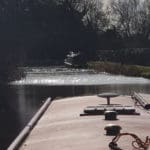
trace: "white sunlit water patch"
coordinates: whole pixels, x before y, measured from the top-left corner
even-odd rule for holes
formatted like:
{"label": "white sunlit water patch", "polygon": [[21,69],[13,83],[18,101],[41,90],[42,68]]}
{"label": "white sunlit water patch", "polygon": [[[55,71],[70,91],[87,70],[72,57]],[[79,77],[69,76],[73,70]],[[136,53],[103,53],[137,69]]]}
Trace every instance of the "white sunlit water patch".
{"label": "white sunlit water patch", "polygon": [[11,84],[20,85],[95,85],[122,84],[150,84],[150,80],[143,78],[133,77],[129,77],[118,75],[112,75],[104,73],[95,73],[91,71],[87,70],[72,69],[62,68],[52,68],[45,67],[41,68],[26,68],[27,75],[24,79],[17,81],[15,81]]}

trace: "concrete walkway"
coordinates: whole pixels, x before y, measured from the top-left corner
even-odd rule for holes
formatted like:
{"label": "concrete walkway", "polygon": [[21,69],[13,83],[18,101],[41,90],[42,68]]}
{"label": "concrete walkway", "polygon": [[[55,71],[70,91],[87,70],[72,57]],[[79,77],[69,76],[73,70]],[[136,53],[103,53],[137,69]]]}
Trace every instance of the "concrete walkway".
{"label": "concrete walkway", "polygon": [[[25,141],[20,148],[20,150],[108,150],[108,143],[112,140],[113,136],[105,136],[106,132],[104,129],[105,125],[111,123],[120,125],[122,128],[121,132],[129,132],[134,133],[139,136],[143,141],[146,136],[150,136],[150,114],[146,111],[141,108],[137,107],[136,110],[142,115],[118,115],[118,120],[114,121],[108,121],[104,120],[104,115],[92,116],[80,116],[80,113],[83,113],[83,109],[88,106],[95,106],[101,104],[106,104],[106,99],[95,96],[86,96],[80,97],[67,98],[53,101],[49,108],[32,131],[31,133]],[[130,105],[134,105],[133,100],[128,96],[119,96],[111,99],[111,103],[115,104]],[[120,139],[119,146],[126,150],[132,149],[131,143],[133,139],[127,136]]]}

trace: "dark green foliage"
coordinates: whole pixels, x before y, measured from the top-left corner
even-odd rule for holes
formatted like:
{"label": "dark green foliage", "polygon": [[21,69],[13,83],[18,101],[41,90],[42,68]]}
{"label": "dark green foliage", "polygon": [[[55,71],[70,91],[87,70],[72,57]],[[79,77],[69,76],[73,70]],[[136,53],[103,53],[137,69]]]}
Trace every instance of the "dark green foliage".
{"label": "dark green foliage", "polygon": [[[96,54],[97,50],[106,49],[110,50],[112,49],[116,52],[106,59],[122,63],[149,65],[149,52],[133,54],[130,48],[141,47],[150,47],[150,30],[149,26],[150,22],[150,6],[149,2],[145,0],[140,6],[137,0],[120,2],[121,3],[113,3],[109,10],[103,9],[103,5],[101,1],[75,0],[0,0],[0,53],[1,51],[0,59],[2,63],[7,69],[7,62],[12,62],[13,66],[20,65],[39,65],[62,64],[64,58],[69,51],[79,51],[83,53],[88,60],[96,60],[97,56]],[[111,18],[113,15],[117,15],[118,19],[114,24]],[[124,7],[127,8],[140,8],[138,9],[128,9],[131,11],[125,11]],[[130,50],[121,51],[126,48]],[[127,22],[131,26],[126,26]],[[6,70],[1,69],[6,72],[8,71]],[[148,9],[142,9],[146,7]],[[2,61],[6,59],[8,61]]]}
{"label": "dark green foliage", "polygon": [[[7,50],[9,54],[10,52],[15,51],[15,53],[19,58],[22,57],[21,61],[25,62],[29,62],[34,60],[39,61],[46,59],[58,59],[56,60],[64,59],[66,53],[71,50],[75,50],[87,52],[87,56],[91,56],[96,48],[97,37],[96,30],[90,26],[90,20],[87,25],[84,24],[83,19],[88,11],[88,8],[79,11],[77,7],[83,2],[81,1],[75,1],[75,4],[70,0],[59,1],[55,0],[23,0],[25,1],[17,0],[8,0],[6,1],[2,1],[0,5],[1,16],[0,21],[0,49]],[[17,54],[22,50],[21,56]]]}
{"label": "dark green foliage", "polygon": [[[21,56],[19,52],[18,57],[22,57],[21,61],[27,62],[40,61],[47,59],[52,59],[63,60],[66,54],[71,50],[75,51],[76,50],[81,51],[85,53],[89,59],[93,59],[96,57],[95,54],[97,49],[112,49],[127,47],[148,47],[149,45],[148,39],[141,34],[128,37],[121,35],[121,30],[119,25],[112,25],[112,21],[108,19],[110,14],[102,9],[103,6],[101,2],[97,3],[96,1],[68,0],[6,0],[2,0],[0,4],[0,50],[8,50],[8,54],[11,51],[15,51],[16,56],[19,51],[23,52]],[[145,28],[143,28],[143,33],[145,33]],[[117,15],[117,12],[113,13]],[[146,31],[148,34],[148,28]],[[118,5],[117,7],[122,7]]]}

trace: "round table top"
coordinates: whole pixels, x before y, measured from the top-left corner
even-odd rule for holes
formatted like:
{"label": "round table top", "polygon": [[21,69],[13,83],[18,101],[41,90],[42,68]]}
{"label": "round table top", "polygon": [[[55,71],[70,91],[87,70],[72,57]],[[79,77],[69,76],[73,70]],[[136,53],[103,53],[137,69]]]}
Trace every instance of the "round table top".
{"label": "round table top", "polygon": [[106,98],[109,97],[116,97],[120,95],[116,93],[102,93],[97,95],[100,97]]}

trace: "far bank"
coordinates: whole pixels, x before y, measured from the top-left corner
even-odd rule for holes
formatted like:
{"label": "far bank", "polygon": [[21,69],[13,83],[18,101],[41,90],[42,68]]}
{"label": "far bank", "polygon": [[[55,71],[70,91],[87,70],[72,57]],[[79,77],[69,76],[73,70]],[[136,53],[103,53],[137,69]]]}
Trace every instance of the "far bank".
{"label": "far bank", "polygon": [[118,63],[111,62],[105,61],[90,61],[92,62],[88,62],[88,68],[93,69],[98,72],[105,72],[113,74],[117,74],[129,76],[141,77],[148,78],[150,79],[150,67],[148,66],[131,65],[129,65]]}

